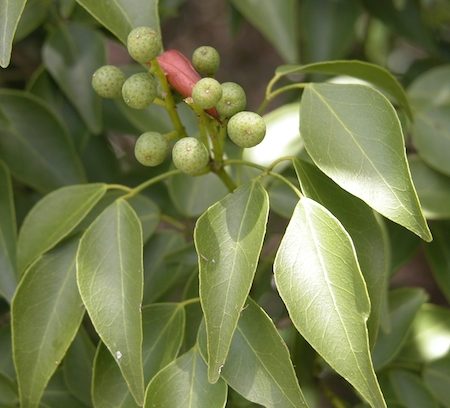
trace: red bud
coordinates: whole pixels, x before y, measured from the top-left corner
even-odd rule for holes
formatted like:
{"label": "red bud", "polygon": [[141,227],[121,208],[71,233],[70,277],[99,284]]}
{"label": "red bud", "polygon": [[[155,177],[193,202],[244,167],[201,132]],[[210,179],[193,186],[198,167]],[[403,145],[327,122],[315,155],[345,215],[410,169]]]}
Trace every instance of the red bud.
{"label": "red bud", "polygon": [[[157,57],[158,63],[165,74],[168,82],[183,98],[192,97],[192,90],[194,86],[201,78],[200,74],[195,69],[192,65],[189,59],[177,50],[172,49],[164,52]],[[215,108],[205,110],[212,116],[218,118],[218,114]]]}

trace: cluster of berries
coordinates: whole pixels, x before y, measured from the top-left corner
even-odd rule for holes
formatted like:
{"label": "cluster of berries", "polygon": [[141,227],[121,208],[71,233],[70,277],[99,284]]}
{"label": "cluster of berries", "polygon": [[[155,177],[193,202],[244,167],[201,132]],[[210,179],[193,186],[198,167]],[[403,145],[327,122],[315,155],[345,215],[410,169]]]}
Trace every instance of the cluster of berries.
{"label": "cluster of berries", "polygon": [[[104,98],[122,98],[127,105],[135,109],[144,109],[160,97],[164,100],[166,96],[161,90],[157,80],[153,74],[157,69],[161,70],[172,90],[178,93],[194,109],[203,111],[220,126],[224,126],[229,137],[237,146],[248,148],[259,144],[265,136],[266,126],[263,118],[254,112],[245,111],[247,102],[245,92],[241,86],[233,82],[220,83],[213,77],[220,65],[220,56],[215,48],[208,46],[199,47],[193,53],[191,61],[177,50],[162,51],[162,43],[159,33],[148,27],[137,27],[130,32],[127,39],[128,54],[136,61],[150,68],[148,72],[138,73],[126,78],[124,73],[116,66],[106,65],[99,68],[92,77],[92,85],[97,94]],[[172,151],[172,159],[175,167],[190,175],[202,174],[206,169],[210,159],[209,147],[202,141],[193,137],[183,137],[174,144]],[[164,161],[170,149],[170,141],[168,137],[157,132],[150,131],[143,134],[137,139],[135,147],[135,156],[140,163],[147,166],[156,166]]]}

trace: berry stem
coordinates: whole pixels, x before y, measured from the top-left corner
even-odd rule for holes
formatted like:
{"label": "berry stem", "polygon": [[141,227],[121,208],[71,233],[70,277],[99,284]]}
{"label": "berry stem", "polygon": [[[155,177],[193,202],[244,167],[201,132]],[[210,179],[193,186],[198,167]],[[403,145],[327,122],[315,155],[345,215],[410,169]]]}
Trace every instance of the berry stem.
{"label": "berry stem", "polygon": [[283,86],[273,91],[272,92],[272,88],[275,83],[279,77],[275,76],[269,83],[267,87],[264,99],[257,110],[258,114],[263,114],[266,109],[269,103],[276,97],[281,94],[292,90],[299,89],[303,89],[308,85],[305,83],[296,83]]}
{"label": "berry stem", "polygon": [[221,167],[213,171],[221,180],[228,189],[231,193],[232,192],[238,187],[232,179],[224,169],[225,168]]}
{"label": "berry stem", "polygon": [[107,187],[108,189],[115,190],[119,190],[124,191],[128,193],[130,193],[132,190],[133,189],[129,187],[124,185],[116,184],[108,184]]}
{"label": "berry stem", "polygon": [[209,150],[208,134],[207,135],[208,125],[208,119],[206,116],[205,112],[200,108],[192,101],[192,103],[188,103],[189,106],[193,109],[197,116],[199,120],[200,139],[208,150]]}
{"label": "berry stem", "polygon": [[164,106],[180,138],[188,136],[187,135],[184,125],[182,123],[177,111],[175,101],[172,94],[171,90],[166,77],[159,64],[156,58],[151,60],[151,68],[157,78],[160,82],[162,87],[165,94],[164,101]]}
{"label": "berry stem", "polygon": [[132,197],[136,195],[148,187],[159,182],[179,174],[181,174],[181,170],[175,169],[177,170],[171,170],[167,172],[163,173],[144,182],[132,189],[126,195],[121,197],[122,198],[127,199]]}

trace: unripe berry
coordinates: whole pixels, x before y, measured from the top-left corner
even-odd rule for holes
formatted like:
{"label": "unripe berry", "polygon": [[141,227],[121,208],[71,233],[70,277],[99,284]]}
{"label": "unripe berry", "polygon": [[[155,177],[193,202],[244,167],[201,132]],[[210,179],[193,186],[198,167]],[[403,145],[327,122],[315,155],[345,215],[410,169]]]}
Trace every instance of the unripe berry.
{"label": "unripe berry", "polygon": [[137,27],[130,32],[127,38],[127,49],[130,56],[136,61],[142,64],[148,63],[160,53],[162,47],[160,34],[155,30],[149,27]]}
{"label": "unripe berry", "polygon": [[210,46],[201,46],[196,49],[193,53],[192,58],[192,62],[196,70],[202,74],[206,76],[210,76],[214,75],[217,71],[219,67],[220,63],[220,56],[216,49]]}
{"label": "unripe berry", "polygon": [[125,80],[125,76],[123,72],[117,67],[112,65],[106,65],[101,67],[96,70],[92,77],[92,86],[96,93],[100,96],[104,98],[116,98],[121,96],[121,92],[123,84]]}
{"label": "unripe berry", "polygon": [[137,109],[143,109],[149,106],[155,98],[157,94],[157,87],[154,78],[150,75],[146,73],[139,73],[131,76],[124,82],[122,89],[122,95],[126,104],[132,108]]}
{"label": "unripe berry", "polygon": [[245,92],[241,86],[236,83],[232,82],[226,82],[222,84],[222,97],[216,105],[217,111],[221,117],[228,118],[245,109],[246,105],[246,97]]}
{"label": "unripe berry", "polygon": [[186,137],[179,140],[174,146],[172,152],[172,157],[175,167],[185,173],[193,176],[201,174],[207,165],[209,160],[209,154],[207,149],[202,142],[193,137]]}
{"label": "unripe berry", "polygon": [[209,109],[215,106],[220,99],[222,95],[222,88],[219,82],[212,78],[203,78],[195,84],[192,93],[192,98],[195,104],[199,107],[203,109]]}
{"label": "unripe berry", "polygon": [[242,111],[231,117],[227,125],[228,137],[237,145],[241,147],[247,148],[255,146],[263,140],[266,132],[266,125],[264,119],[259,115],[253,112],[246,111]]}
{"label": "unripe berry", "polygon": [[142,165],[147,166],[156,166],[162,163],[166,157],[169,149],[169,144],[166,138],[161,134],[157,132],[153,132],[149,131],[141,135],[137,140],[135,146],[135,157]]}

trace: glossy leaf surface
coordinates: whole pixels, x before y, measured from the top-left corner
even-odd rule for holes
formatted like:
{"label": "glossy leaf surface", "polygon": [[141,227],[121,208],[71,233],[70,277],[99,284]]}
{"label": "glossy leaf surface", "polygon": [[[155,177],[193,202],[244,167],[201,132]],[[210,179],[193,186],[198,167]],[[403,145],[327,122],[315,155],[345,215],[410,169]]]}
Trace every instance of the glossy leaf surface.
{"label": "glossy leaf surface", "polygon": [[84,313],[84,308],[77,288],[76,279],[75,263],[78,240],[73,239],[45,255],[31,267],[21,281],[12,303],[12,325],[13,353],[19,387],[21,407],[25,408],[37,407],[46,386],[65,354],[77,332]]}
{"label": "glossy leaf surface", "polygon": [[135,212],[126,201],[119,199],[106,208],[86,231],[81,240],[77,258],[77,280],[81,296],[94,326],[100,337],[116,360],[133,396],[138,404],[143,402],[144,387],[142,353],[142,333],[141,310],[143,278],[142,253],[142,229]]}
{"label": "glossy leaf surface", "polygon": [[96,19],[116,36],[121,42],[125,43],[129,32],[135,27],[140,26],[149,26],[159,31],[158,1],[154,0],[150,0],[143,2],[140,0],[115,0],[106,2],[95,0],[76,0],[83,7]]}
{"label": "glossy leaf surface", "polygon": [[232,3],[239,11],[249,21],[272,43],[286,62],[294,63],[299,60],[298,51],[299,46],[298,41],[296,19],[298,12],[298,8],[296,0],[279,0],[275,2],[271,0],[232,0]]}
{"label": "glossy leaf surface", "polygon": [[18,254],[19,270],[23,272],[28,265],[29,265],[42,254],[53,247],[70,233],[83,219],[106,192],[106,184],[86,184],[84,185],[73,185],[59,189],[45,196],[33,207],[27,215],[21,227],[18,240]]}
{"label": "glossy leaf surface", "polygon": [[2,34],[0,38],[0,65],[3,69],[9,65],[14,36],[21,16],[27,1],[28,0],[0,0],[0,27],[2,27]]}
{"label": "glossy leaf surface", "polygon": [[298,331],[337,372],[353,385],[372,407],[377,408],[386,406],[374,372],[369,351],[368,336],[366,324],[370,311],[370,305],[366,287],[357,260],[355,251],[350,237],[338,220],[326,209],[309,198],[303,197],[298,203],[279,248],[274,265],[275,280],[279,292]]}
{"label": "glossy leaf surface", "polygon": [[307,150],[315,164],[327,175],[343,188],[364,201],[378,212],[397,223],[409,229],[428,242],[432,238],[421,209],[410,175],[400,123],[394,109],[384,96],[372,88],[360,85],[310,84],[305,90],[302,98],[300,130]]}
{"label": "glossy leaf surface", "polygon": [[360,267],[367,286],[371,307],[371,313],[368,321],[369,337],[372,344],[377,336],[383,304],[387,305],[387,281],[389,269],[389,252],[386,246],[383,230],[372,209],[364,203],[341,188],[314,166],[305,161],[295,160],[294,165],[304,194],[325,207],[339,220],[352,239],[357,255]]}
{"label": "glossy leaf surface", "polygon": [[194,238],[197,251],[200,271],[200,298],[205,317],[206,324],[208,351],[208,377],[211,382],[216,382],[219,377],[221,368],[225,362],[233,334],[236,328],[239,315],[247,297],[254,277],[265,233],[269,207],[267,194],[261,185],[256,181],[242,186],[211,207],[198,219],[194,233]]}
{"label": "glossy leaf surface", "polygon": [[[149,305],[143,309],[143,359],[145,384],[149,383],[156,373],[176,358],[180,348],[184,332],[185,316],[183,307],[173,303],[163,303]],[[93,401],[96,408],[106,408],[113,407],[118,408],[133,407],[137,406],[132,397],[116,363],[104,345],[99,345],[94,365]]]}
{"label": "glossy leaf surface", "polygon": [[16,242],[17,238],[15,210],[14,206],[12,185],[9,171],[5,164],[0,161],[0,294],[10,303],[17,284],[16,263]]}
{"label": "glossy leaf surface", "polygon": [[397,354],[406,340],[411,326],[416,314],[422,305],[427,299],[426,293],[422,289],[406,288],[401,288],[391,292],[389,298],[389,312],[391,323],[390,331],[386,333],[382,331],[379,334],[373,353],[373,362],[376,369],[378,370],[382,368],[395,358]]}
{"label": "glossy leaf surface", "polygon": [[150,383],[146,391],[144,408],[221,408],[225,407],[227,396],[227,387],[224,381],[220,378],[216,384],[210,384],[208,381],[208,368],[199,353],[195,347],[171,363],[158,373]]}
{"label": "glossy leaf surface", "polygon": [[96,69],[106,63],[103,40],[100,34],[80,24],[71,23],[67,25],[62,25],[49,36],[43,48],[43,61],[47,69],[76,109],[92,133],[99,133],[101,129],[101,107],[100,98],[96,95],[91,86],[92,76]]}
{"label": "glossy leaf surface", "polygon": [[45,104],[37,98],[26,92],[11,90],[0,90],[0,123],[2,124],[0,132],[0,158],[4,160],[14,177],[28,185],[42,192],[47,192],[64,185],[84,182],[85,178],[81,163],[77,155],[64,125]]}
{"label": "glossy leaf surface", "polygon": [[282,76],[296,74],[301,74],[314,73],[332,75],[346,75],[366,81],[377,87],[391,96],[404,108],[411,118],[412,114],[406,94],[403,88],[396,78],[386,69],[377,65],[367,62],[355,60],[349,61],[338,60],[334,61],[319,62],[305,65],[288,65],[277,67],[276,74]]}
{"label": "glossy leaf surface", "polygon": [[[236,331],[231,344],[227,360],[221,372],[222,378],[234,389],[247,399],[268,408],[307,407],[306,403],[297,381],[287,347],[270,318],[261,307],[249,298],[245,307],[241,314]],[[206,344],[205,327],[203,323],[199,333],[199,344],[202,354],[206,357]]]}

